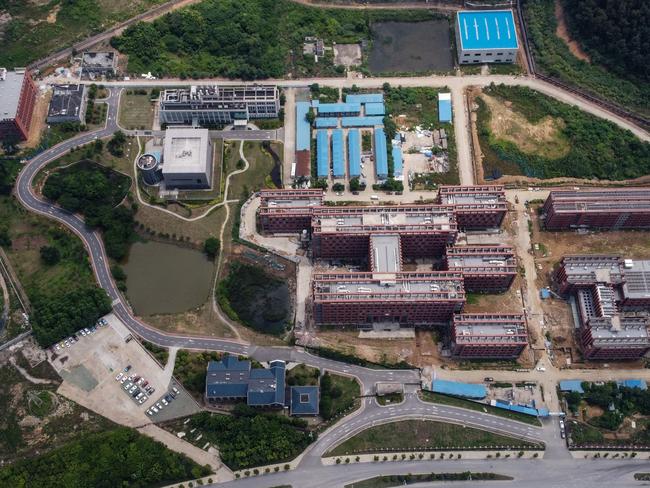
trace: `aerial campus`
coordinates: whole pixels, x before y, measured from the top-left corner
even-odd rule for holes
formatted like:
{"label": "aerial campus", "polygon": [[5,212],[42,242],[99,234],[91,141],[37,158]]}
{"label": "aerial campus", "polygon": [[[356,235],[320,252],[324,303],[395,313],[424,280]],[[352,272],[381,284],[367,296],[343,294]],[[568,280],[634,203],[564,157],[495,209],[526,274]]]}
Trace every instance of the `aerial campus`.
{"label": "aerial campus", "polygon": [[650,73],[645,52],[650,44],[650,4],[642,0],[251,0],[7,1],[0,8],[0,487],[235,487],[276,488],[436,486],[624,487],[642,485],[650,479]]}

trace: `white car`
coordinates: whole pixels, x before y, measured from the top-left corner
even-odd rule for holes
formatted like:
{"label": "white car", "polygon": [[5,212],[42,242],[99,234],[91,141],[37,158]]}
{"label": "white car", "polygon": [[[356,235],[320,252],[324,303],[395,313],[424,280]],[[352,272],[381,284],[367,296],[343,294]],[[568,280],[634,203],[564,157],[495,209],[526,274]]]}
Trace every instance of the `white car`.
{"label": "white car", "polygon": [[121,371],[116,377],[115,379],[117,380],[115,381],[119,381],[121,378],[122,380],[123,374]]}
{"label": "white car", "polygon": [[127,380],[128,379],[125,375],[120,381],[121,384],[124,384]]}
{"label": "white car", "polygon": [[146,412],[147,415],[150,416],[154,413],[152,411],[151,409],[147,409]]}
{"label": "white car", "polygon": [[137,385],[134,385],[128,390],[130,394],[132,394],[138,389]]}
{"label": "white car", "polygon": [[88,335],[92,334],[91,333],[91,332],[88,328],[84,328],[83,331]]}
{"label": "white car", "polygon": [[163,406],[158,402],[154,405],[159,409],[157,410],[162,410],[163,408]]}
{"label": "white car", "polygon": [[142,396],[139,400],[139,404],[142,404],[147,401],[148,397],[146,395]]}
{"label": "white car", "polygon": [[161,399],[161,400],[164,405],[167,406],[169,404],[167,400],[164,398]]}
{"label": "white car", "polygon": [[157,406],[153,406],[152,405],[151,410],[154,413],[158,413],[159,410],[155,407]]}
{"label": "white car", "polygon": [[127,391],[134,385],[130,382],[129,382],[125,384],[123,388],[124,388],[125,391]]}
{"label": "white car", "polygon": [[82,329],[78,331],[80,332],[79,333],[83,336],[87,335],[86,334],[86,332]]}

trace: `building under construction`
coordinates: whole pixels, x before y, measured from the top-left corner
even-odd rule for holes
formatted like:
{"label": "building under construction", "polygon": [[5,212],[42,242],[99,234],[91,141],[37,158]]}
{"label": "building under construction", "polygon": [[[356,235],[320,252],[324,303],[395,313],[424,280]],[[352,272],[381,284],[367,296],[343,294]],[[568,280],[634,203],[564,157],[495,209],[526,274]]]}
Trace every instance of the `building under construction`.
{"label": "building under construction", "polygon": [[493,246],[454,246],[447,248],[444,258],[445,269],[450,271],[461,272],[464,277],[465,289],[470,292],[485,292],[500,293],[506,291],[512,283],[517,273],[517,265],[514,250],[511,246],[497,245]]}
{"label": "building under construction", "polygon": [[547,230],[564,230],[586,228],[609,230],[636,229],[650,229],[650,188],[620,188],[619,189],[573,190],[551,191],[543,207],[542,217]]}
{"label": "building under construction", "polygon": [[453,355],[464,358],[494,358],[505,359],[518,357],[528,344],[528,336],[524,316],[520,314],[468,314],[464,313],[453,315],[451,331],[451,351]]}
{"label": "building under construction", "polygon": [[650,261],[635,261],[614,256],[593,256],[565,256],[554,275],[561,293],[572,296],[576,315],[579,321],[579,339],[585,359],[597,360],[619,360],[640,358],[650,350],[650,335],[648,329],[650,325]]}
{"label": "building under construction", "polygon": [[443,186],[439,188],[438,203],[453,206],[459,229],[483,229],[500,227],[507,211],[507,204],[503,186],[497,185],[479,185],[475,186]]}

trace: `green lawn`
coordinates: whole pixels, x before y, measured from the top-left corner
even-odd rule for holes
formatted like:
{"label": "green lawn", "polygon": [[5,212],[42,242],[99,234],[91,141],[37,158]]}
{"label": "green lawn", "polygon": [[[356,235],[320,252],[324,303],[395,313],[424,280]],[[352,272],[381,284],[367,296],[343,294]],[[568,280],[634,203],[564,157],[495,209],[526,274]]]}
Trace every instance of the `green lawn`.
{"label": "green lawn", "polygon": [[315,386],[319,384],[320,371],[316,368],[309,367],[303,364],[300,364],[287,371],[286,376],[286,383],[290,386]]}
{"label": "green lawn", "polygon": [[119,116],[119,125],[126,129],[137,129],[146,130],[151,129],[154,121],[154,104],[151,100],[152,90],[138,89],[136,90],[127,90],[123,91],[120,99]]}
{"label": "green lawn", "polygon": [[359,383],[353,378],[332,374],[326,372],[321,379],[320,405],[319,407],[320,415],[326,420],[333,418],[353,407],[357,398],[361,395],[361,391]]}
{"label": "green lawn", "polygon": [[[241,196],[245,189],[249,192],[257,191],[262,188],[273,188],[275,187],[271,181],[270,176],[274,166],[274,161],[270,154],[264,150],[260,142],[246,141],[244,144],[244,154],[249,163],[249,167],[247,171],[233,176],[230,179],[229,199],[235,199]],[[228,172],[231,172],[238,168],[237,163],[240,159],[239,154],[239,141],[228,143],[229,150],[226,157]],[[283,154],[283,145],[276,143],[272,143],[271,147],[281,158]]]}
{"label": "green lawn", "polygon": [[491,406],[459,398],[444,395],[424,390],[421,390],[421,398],[423,401],[453,406],[491,414],[537,426],[541,426],[540,421],[535,417],[515,412],[508,411]]}
{"label": "green lawn", "polygon": [[380,452],[384,450],[398,451],[409,450],[465,449],[481,448],[492,449],[502,448],[525,449],[541,448],[540,445],[518,439],[497,434],[490,432],[458,425],[424,420],[406,420],[372,427],[345,441],[323,456],[341,456],[362,453]]}
{"label": "green lawn", "polygon": [[378,395],[376,398],[377,402],[382,406],[398,404],[404,400],[404,397],[402,393],[391,393],[393,394],[382,395]]}

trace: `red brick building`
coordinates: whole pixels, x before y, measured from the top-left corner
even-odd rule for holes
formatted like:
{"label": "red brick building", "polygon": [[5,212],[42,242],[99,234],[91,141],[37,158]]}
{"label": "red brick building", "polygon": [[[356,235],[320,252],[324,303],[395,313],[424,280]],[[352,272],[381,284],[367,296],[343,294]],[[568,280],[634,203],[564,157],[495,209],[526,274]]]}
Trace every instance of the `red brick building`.
{"label": "red brick building", "polygon": [[528,336],[524,316],[520,314],[457,314],[453,316],[451,332],[451,351],[454,356],[465,358],[477,358],[510,359],[518,357],[528,344]]}
{"label": "red brick building", "polygon": [[509,246],[494,245],[496,246],[454,246],[447,248],[444,258],[445,270],[459,272],[463,274],[466,291],[475,292],[502,293],[510,287],[517,273],[517,266],[514,249]]}
{"label": "red brick building", "polygon": [[300,190],[286,189],[279,190],[260,190],[260,207],[257,213],[258,229],[264,233],[298,233],[304,230],[311,231],[312,213],[314,207],[322,205],[323,201],[323,191],[319,189]]}
{"label": "red brick building", "polygon": [[32,120],[32,116],[36,100],[37,89],[28,71],[24,69],[17,69],[12,72],[0,67],[0,140],[8,140],[23,141],[28,138]]}
{"label": "red brick building", "polygon": [[503,186],[497,185],[478,185],[474,186],[443,186],[439,188],[438,203],[453,206],[459,229],[480,229],[500,227],[507,211],[507,203]]}
{"label": "red brick building", "polygon": [[564,230],[580,228],[594,228],[606,230],[633,229],[650,229],[650,188],[622,188],[618,189],[574,190],[551,191],[543,207],[542,215],[547,229],[552,230]]}

